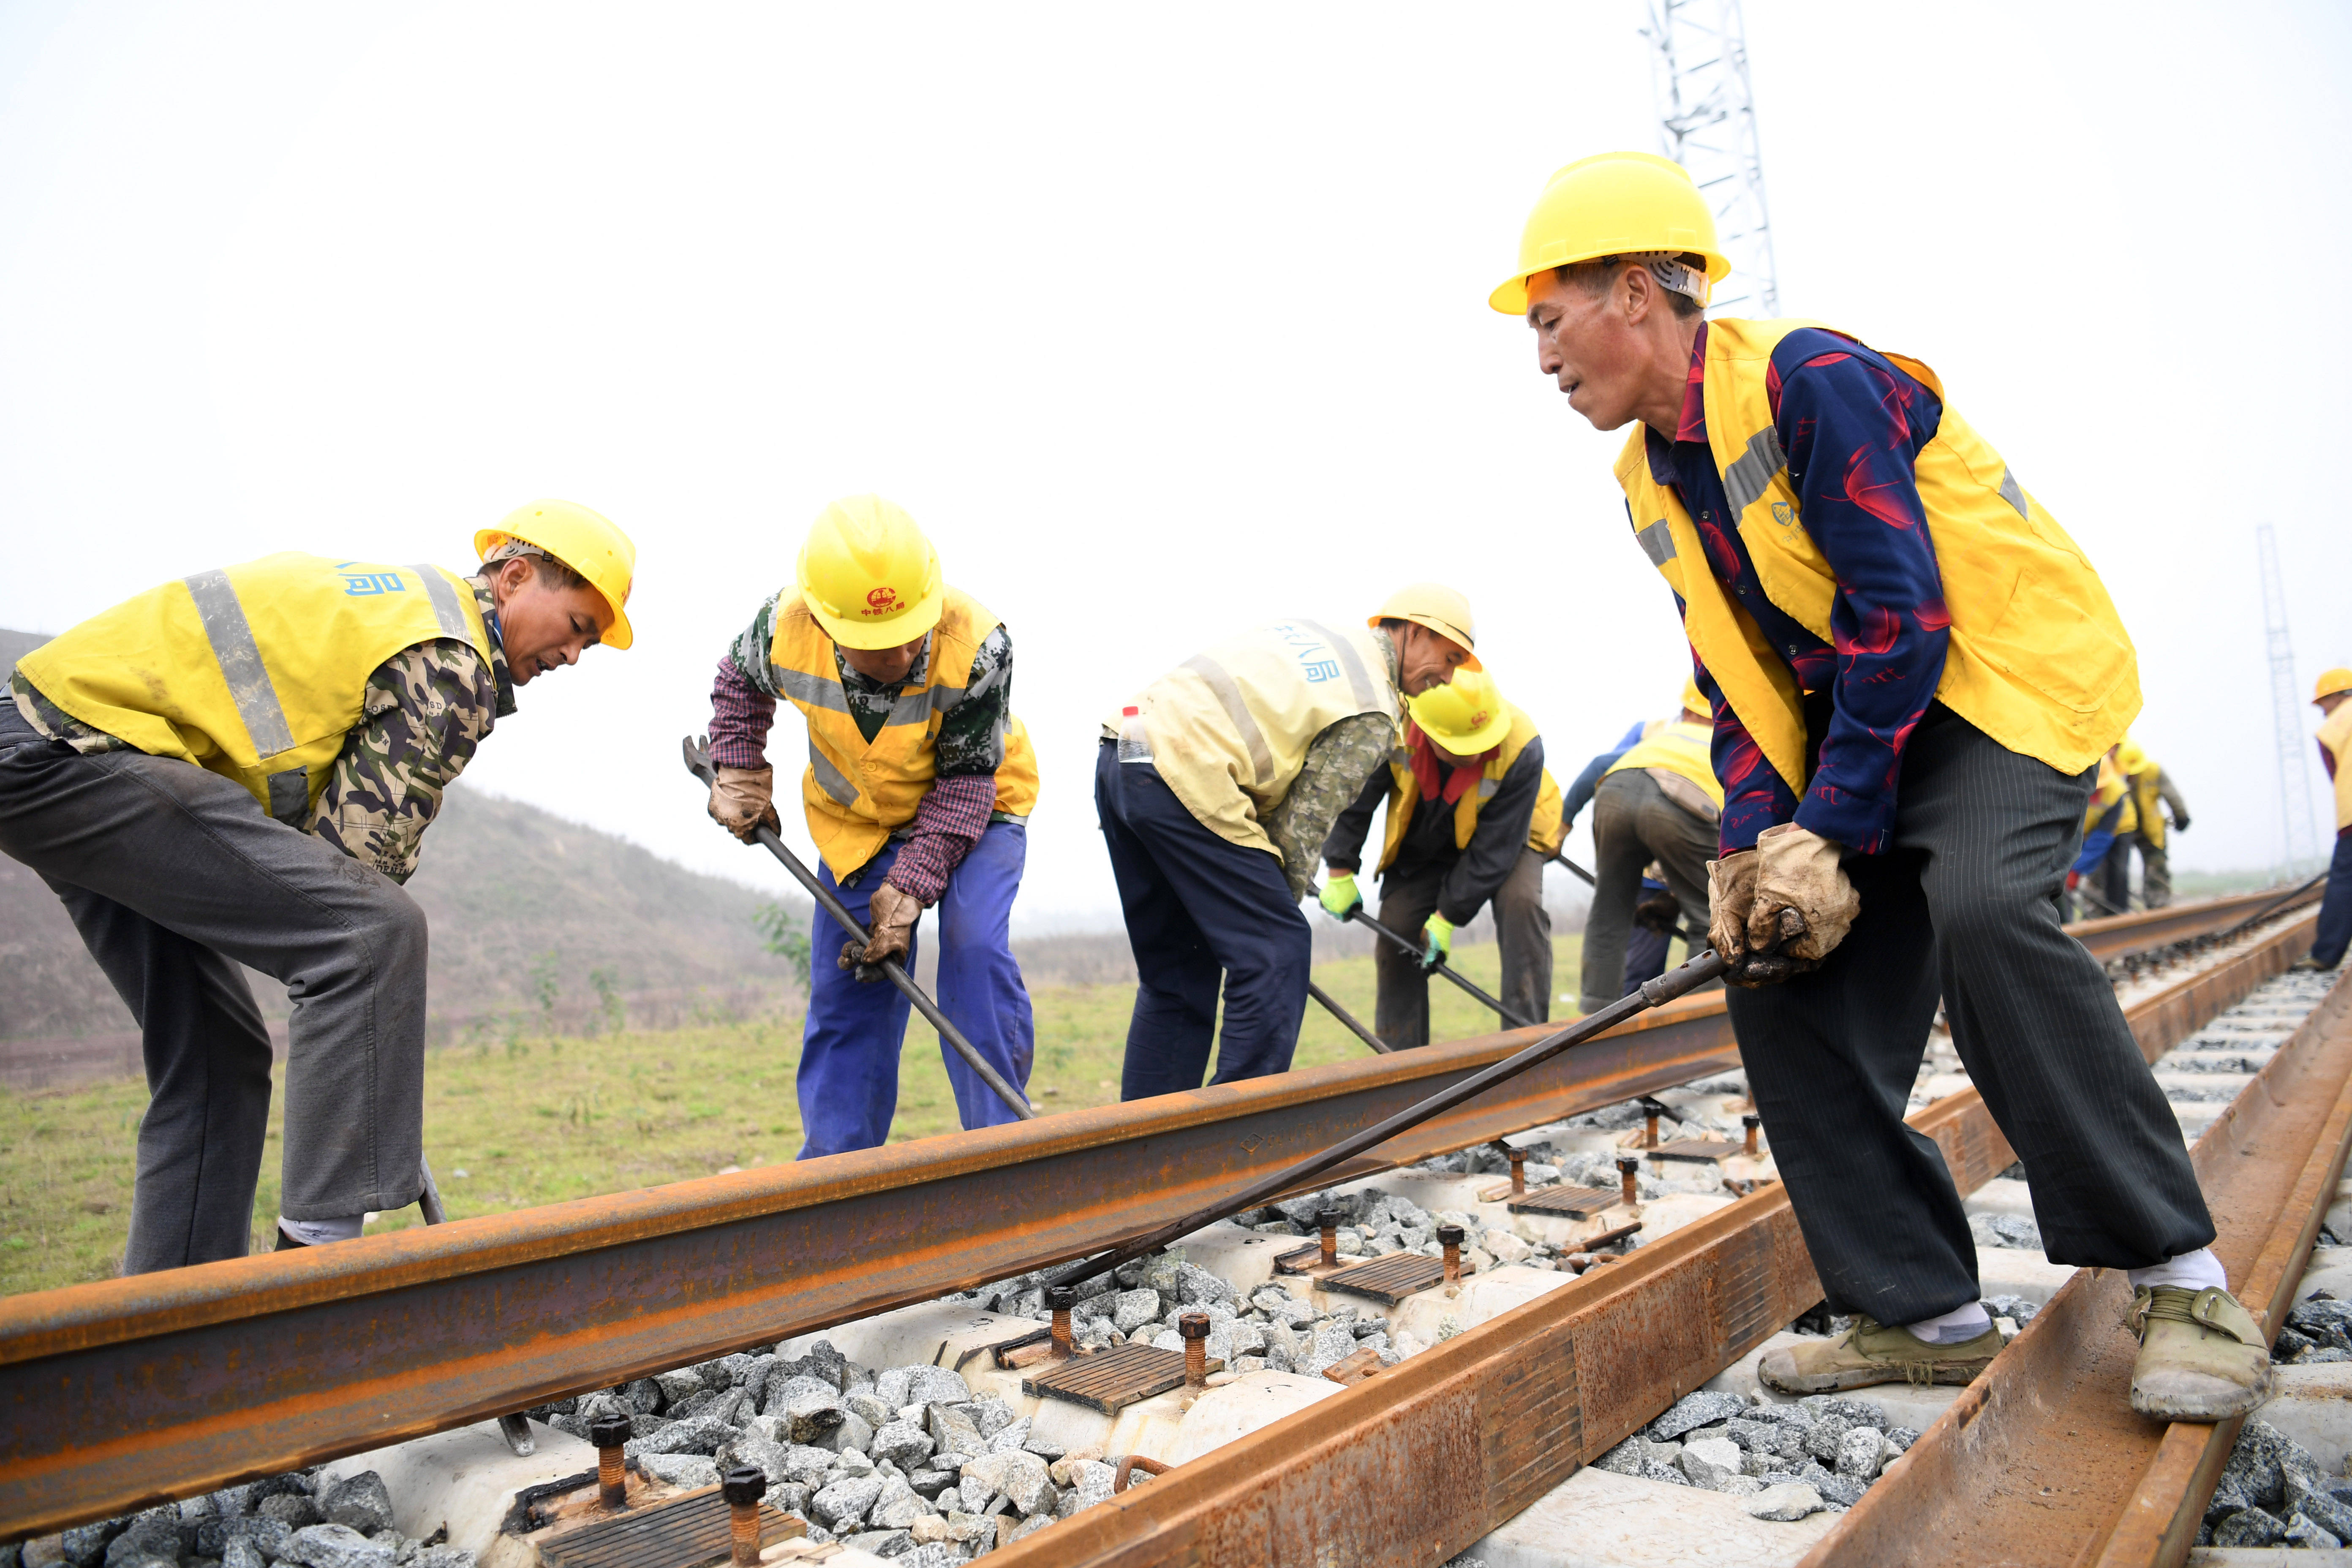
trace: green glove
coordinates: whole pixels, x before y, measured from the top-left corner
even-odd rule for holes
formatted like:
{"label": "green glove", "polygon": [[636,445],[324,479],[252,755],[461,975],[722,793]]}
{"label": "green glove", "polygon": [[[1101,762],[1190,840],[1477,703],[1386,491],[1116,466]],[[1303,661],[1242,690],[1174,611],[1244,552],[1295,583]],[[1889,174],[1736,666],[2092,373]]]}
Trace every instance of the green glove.
{"label": "green glove", "polygon": [[1330,917],[1344,922],[1357,910],[1362,908],[1363,901],[1352,874],[1333,871],[1329,874],[1319,894],[1320,905]]}
{"label": "green glove", "polygon": [[1454,926],[1440,914],[1433,912],[1425,923],[1426,948],[1420,963],[1424,971],[1432,971],[1444,963],[1449,957]]}

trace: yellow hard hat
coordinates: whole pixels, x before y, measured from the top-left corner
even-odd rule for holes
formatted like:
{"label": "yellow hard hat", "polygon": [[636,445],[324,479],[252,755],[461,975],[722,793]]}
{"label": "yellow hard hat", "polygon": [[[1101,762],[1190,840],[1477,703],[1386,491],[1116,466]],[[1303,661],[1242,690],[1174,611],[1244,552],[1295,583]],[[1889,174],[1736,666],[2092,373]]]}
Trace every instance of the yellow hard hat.
{"label": "yellow hard hat", "polygon": [[1681,700],[1682,707],[1686,710],[1705,715],[1712,714],[1711,705],[1697,684],[1694,676],[1686,679]]}
{"label": "yellow hard hat", "polygon": [[798,558],[797,584],[803,602],[835,642],[861,650],[894,647],[917,640],[938,624],[943,611],[944,585],[938,553],[913,519],[895,503],[870,493],[832,501],[814,522]]}
{"label": "yellow hard hat", "polygon": [[2148,761],[2146,751],[2127,735],[2121,744],[2117,758],[2120,766],[2126,774],[2136,774],[2141,772],[2147,766]]}
{"label": "yellow hard hat", "polygon": [[1421,625],[1453,641],[1472,655],[1457,668],[1475,671],[1484,668],[1475,654],[1475,623],[1466,596],[1451,588],[1436,583],[1419,583],[1396,591],[1366,623],[1376,629],[1383,620],[1402,620]]}
{"label": "yellow hard hat", "polygon": [[624,650],[633,646],[633,632],[625,607],[632,588],[635,553],[632,540],[612,521],[588,508],[555,499],[532,502],[509,513],[497,528],[478,531],[473,540],[478,557],[485,557],[510,541],[534,545],[583,577],[604,601],[614,619],[599,638],[603,646]]}
{"label": "yellow hard hat", "polygon": [[1511,712],[1490,675],[1465,666],[1457,668],[1450,680],[1406,700],[1414,722],[1438,746],[1458,756],[1475,756],[1500,743],[1511,728]]}
{"label": "yellow hard hat", "polygon": [[1521,237],[1517,270],[1490,294],[1490,307],[1503,314],[1522,315],[1528,308],[1527,280],[1536,273],[1581,261],[1619,255],[1697,254],[1706,259],[1706,277],[1710,286],[1728,276],[1732,266],[1718,243],[1713,215],[1685,169],[1668,159],[1642,152],[1615,152],[1585,158],[1559,169],[1551,177],[1528,220]]}
{"label": "yellow hard hat", "polygon": [[2352,691],[2352,668],[2336,667],[2323,673],[2317,679],[2314,700],[2315,706],[2322,699],[2336,693]]}

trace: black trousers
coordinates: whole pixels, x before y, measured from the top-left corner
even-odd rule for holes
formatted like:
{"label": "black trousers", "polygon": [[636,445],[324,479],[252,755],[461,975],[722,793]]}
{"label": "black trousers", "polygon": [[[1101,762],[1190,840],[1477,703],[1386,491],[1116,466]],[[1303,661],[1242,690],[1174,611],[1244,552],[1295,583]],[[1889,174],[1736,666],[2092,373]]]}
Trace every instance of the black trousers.
{"label": "black trousers", "polygon": [[2123,1268],[2148,1267],[2209,1245],[2215,1235],[2177,1122],[2139,1052],[2100,964],[2061,929],[2058,896],[2079,835],[2093,773],[2071,777],[2004,748],[1938,703],[1913,733],[1902,764],[1893,848],[1843,862],[1862,903],[1851,932],[1819,970],[1776,987],[1728,992],[1729,1008],[1758,1107],[1829,1302],[1886,1322],[1917,1321],[1979,1299],[1975,1252],[1958,1193],[1934,1142],[1903,1122],[1940,993],[1961,1059],[2024,1166],[2047,1254],[2056,1263]]}
{"label": "black trousers", "polygon": [[1233,844],[1200,823],[1148,763],[1119,763],[1113,741],[1099,744],[1096,799],[1139,978],[1122,1072],[1122,1100],[1201,1088],[1218,1020],[1221,978],[1223,1013],[1214,1082],[1222,1083],[1288,1070],[1307,1005],[1312,954],[1312,934],[1274,854]]}

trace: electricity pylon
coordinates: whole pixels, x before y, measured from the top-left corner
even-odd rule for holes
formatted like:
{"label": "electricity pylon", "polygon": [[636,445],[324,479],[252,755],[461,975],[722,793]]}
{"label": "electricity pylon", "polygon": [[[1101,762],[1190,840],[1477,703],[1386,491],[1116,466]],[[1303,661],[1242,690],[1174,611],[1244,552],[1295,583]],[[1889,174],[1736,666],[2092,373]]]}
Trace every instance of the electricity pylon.
{"label": "electricity pylon", "polygon": [[1688,170],[1714,211],[1720,242],[1734,268],[1708,312],[1772,318],[1780,310],[1739,0],[1649,0],[1643,35],[1651,44],[1654,87],[1664,153]]}

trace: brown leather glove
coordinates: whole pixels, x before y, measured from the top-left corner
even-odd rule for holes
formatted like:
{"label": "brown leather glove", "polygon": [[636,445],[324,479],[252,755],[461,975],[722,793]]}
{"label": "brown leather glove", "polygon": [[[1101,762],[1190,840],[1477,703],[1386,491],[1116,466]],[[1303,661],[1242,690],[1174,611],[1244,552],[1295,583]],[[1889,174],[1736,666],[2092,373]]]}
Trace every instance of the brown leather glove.
{"label": "brown leather glove", "polygon": [[[1790,822],[1766,829],[1759,837],[1757,848],[1760,862],[1748,923],[1748,940],[1750,952],[1765,951],[1769,935],[1780,937],[1780,951],[1806,969],[1814,967],[1844,939],[1860,910],[1860,898],[1841,868],[1842,846]],[[1790,915],[1797,916],[1797,931],[1790,931]]]}
{"label": "brown leather glove", "polygon": [[1746,931],[1754,900],[1759,858],[1753,849],[1738,851],[1707,864],[1709,896],[1709,937],[1712,947],[1734,968],[1746,952]]}
{"label": "brown leather glove", "polygon": [[857,978],[862,981],[879,979],[877,965],[888,959],[905,960],[912,931],[925,906],[919,900],[886,881],[877,888],[869,902],[869,941],[861,947],[855,941],[845,944],[840,960],[841,967],[859,969]]}
{"label": "brown leather glove", "polygon": [[716,769],[708,807],[710,816],[741,841],[753,842],[760,825],[780,830],[780,819],[772,803],[772,768],[744,769],[721,766]]}

